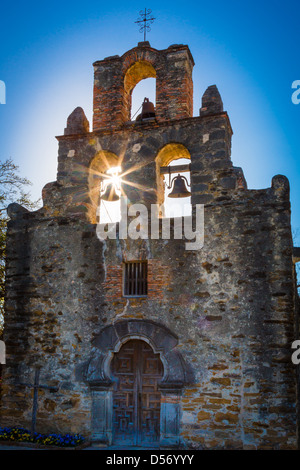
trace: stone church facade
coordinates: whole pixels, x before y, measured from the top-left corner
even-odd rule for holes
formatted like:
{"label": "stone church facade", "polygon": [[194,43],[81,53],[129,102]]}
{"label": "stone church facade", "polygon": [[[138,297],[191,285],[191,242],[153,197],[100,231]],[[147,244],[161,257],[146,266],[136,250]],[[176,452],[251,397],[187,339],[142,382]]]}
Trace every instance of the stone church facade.
{"label": "stone church facade", "polygon": [[[69,116],[64,134],[57,137],[59,145],[57,180],[43,187],[43,208],[31,213],[15,203],[8,207],[6,310],[4,338],[7,352],[1,399],[1,425],[30,426],[33,401],[32,388],[23,384],[33,383],[35,370],[40,369],[40,385],[36,428],[41,432],[81,433],[89,439],[109,445],[123,444],[144,447],[210,449],[297,449],[296,369],[291,360],[291,344],[296,338],[296,293],[290,218],[289,183],[285,176],[275,175],[268,189],[249,190],[242,169],[234,166],[230,158],[232,128],[216,86],[209,86],[203,96],[199,116],[193,116],[193,58],[187,45],[173,45],[164,50],[157,50],[144,42],[121,56],[113,56],[94,63],[94,99],[92,132],[82,109],[78,108]],[[164,202],[163,172],[173,161],[183,158],[189,161],[191,202],[195,219],[195,205],[204,205],[204,238],[202,249],[187,250],[185,238],[121,238],[101,240],[97,232],[99,226],[100,186],[109,167],[120,167],[124,178],[122,189],[130,204],[142,204],[148,208]],[[155,116],[130,121],[132,90],[139,81],[151,77],[156,78],[156,101]]]}

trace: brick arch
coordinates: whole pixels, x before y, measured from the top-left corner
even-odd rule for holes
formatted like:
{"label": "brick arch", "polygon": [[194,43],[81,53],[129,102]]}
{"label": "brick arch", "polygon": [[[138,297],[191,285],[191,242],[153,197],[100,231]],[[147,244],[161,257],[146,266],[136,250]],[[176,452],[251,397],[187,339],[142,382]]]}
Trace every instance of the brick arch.
{"label": "brick arch", "polygon": [[128,51],[121,56],[113,56],[94,63],[94,85],[93,126],[94,130],[106,128],[117,128],[124,125],[124,123],[130,120],[129,114],[130,106],[130,94],[134,86],[142,79],[150,77],[156,77],[156,118],[158,122],[175,119],[184,119],[193,116],[193,92],[192,71],[194,62],[188,47],[184,45],[174,45],[164,50],[156,50],[147,43],[140,43],[138,46]]}
{"label": "brick arch", "polygon": [[146,61],[152,64],[155,69],[160,57],[160,51],[155,49],[150,46],[137,46],[128,51],[123,54],[121,58],[122,62],[122,69],[124,73],[127,70],[135,63],[141,61]]}
{"label": "brick arch", "polygon": [[88,169],[88,194],[89,198],[88,211],[88,217],[91,223],[97,223],[97,210],[99,206],[100,202],[100,183],[102,179],[102,175],[111,167],[117,166],[121,166],[121,158],[114,153],[107,150],[101,150],[96,154],[90,162]]}
{"label": "brick arch", "polygon": [[124,75],[124,93],[123,102],[125,121],[129,121],[130,119],[131,104],[132,92],[136,85],[142,80],[149,78],[156,78],[156,71],[154,67],[151,62],[145,60],[141,60],[134,63],[129,67]]}
{"label": "brick arch", "polygon": [[191,155],[189,151],[186,146],[181,143],[177,142],[171,142],[162,147],[157,154],[155,161],[156,161],[156,170],[157,192],[157,203],[161,205],[164,201],[164,185],[163,176],[160,172],[160,168],[163,166],[167,166],[174,160],[183,158],[191,160]]}

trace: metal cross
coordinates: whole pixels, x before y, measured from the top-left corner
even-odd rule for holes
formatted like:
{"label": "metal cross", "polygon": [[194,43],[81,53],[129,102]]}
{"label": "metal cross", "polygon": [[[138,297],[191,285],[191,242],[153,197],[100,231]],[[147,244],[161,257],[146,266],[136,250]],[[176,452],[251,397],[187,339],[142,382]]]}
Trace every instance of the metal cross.
{"label": "metal cross", "polygon": [[34,389],[33,404],[32,414],[31,433],[31,437],[33,437],[35,431],[36,425],[36,420],[38,404],[38,390],[41,389],[46,389],[52,391],[57,391],[58,389],[57,387],[53,387],[45,385],[40,385],[39,383],[40,369],[38,366],[35,370],[35,375],[34,384],[26,383],[21,383],[18,385],[28,386],[26,387],[31,387]]}
{"label": "metal cross", "polygon": [[146,31],[150,32],[151,31],[150,24],[152,24],[156,18],[146,18],[151,15],[152,11],[153,10],[149,9],[147,11],[146,7],[144,11],[142,10],[139,12],[140,16],[140,18],[134,23],[140,24],[140,28],[139,30],[141,33],[144,32],[144,43],[146,40]]}

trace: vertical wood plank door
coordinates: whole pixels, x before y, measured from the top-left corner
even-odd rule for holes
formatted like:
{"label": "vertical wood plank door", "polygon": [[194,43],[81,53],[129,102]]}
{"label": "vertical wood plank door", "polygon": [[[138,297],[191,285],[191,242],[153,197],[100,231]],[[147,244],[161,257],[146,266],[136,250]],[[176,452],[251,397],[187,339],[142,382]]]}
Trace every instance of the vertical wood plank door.
{"label": "vertical wood plank door", "polygon": [[158,444],[160,433],[160,406],[161,394],[158,389],[158,385],[163,375],[163,367],[159,354],[155,354],[152,349],[146,342],[138,340],[130,340],[122,346],[119,352],[115,354],[112,363],[112,373],[116,380],[115,383],[113,397],[113,441],[114,445],[128,445],[145,447]]}

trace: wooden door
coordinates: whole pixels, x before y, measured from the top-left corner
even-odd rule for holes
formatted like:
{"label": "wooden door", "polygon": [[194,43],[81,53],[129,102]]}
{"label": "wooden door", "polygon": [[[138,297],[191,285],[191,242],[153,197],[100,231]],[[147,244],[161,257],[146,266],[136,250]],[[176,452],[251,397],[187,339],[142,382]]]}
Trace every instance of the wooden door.
{"label": "wooden door", "polygon": [[133,445],[146,446],[158,443],[160,434],[160,403],[161,395],[158,389],[158,385],[163,375],[163,367],[158,354],[154,354],[153,350],[146,342],[138,340],[130,340],[122,346],[120,350],[114,357],[112,363],[112,373],[116,380],[114,388],[113,399],[113,442],[117,445]]}

